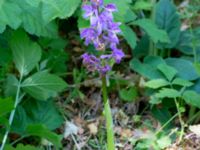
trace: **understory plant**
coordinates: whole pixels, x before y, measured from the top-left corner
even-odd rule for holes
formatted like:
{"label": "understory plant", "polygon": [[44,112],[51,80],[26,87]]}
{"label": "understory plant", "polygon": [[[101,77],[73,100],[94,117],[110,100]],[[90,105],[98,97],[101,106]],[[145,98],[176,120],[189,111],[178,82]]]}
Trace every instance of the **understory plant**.
{"label": "understory plant", "polygon": [[120,27],[119,29],[120,23],[118,22],[114,22],[113,16],[113,12],[117,11],[115,4],[109,4],[105,5],[103,0],[90,0],[89,4],[83,4],[82,9],[85,11],[83,16],[85,19],[89,19],[90,23],[90,27],[81,29],[81,38],[85,40],[85,45],[92,44],[96,50],[95,49],[96,54],[92,54],[86,53],[82,55],[83,63],[90,72],[98,72],[101,78],[102,82],[102,91],[104,106],[104,110],[106,119],[107,139],[107,146],[108,150],[115,150],[115,145],[113,127],[113,122],[111,110],[107,93],[107,86],[108,72],[111,70],[114,63],[119,63],[124,56],[123,51],[116,46],[119,44],[119,40],[117,34],[121,32]]}

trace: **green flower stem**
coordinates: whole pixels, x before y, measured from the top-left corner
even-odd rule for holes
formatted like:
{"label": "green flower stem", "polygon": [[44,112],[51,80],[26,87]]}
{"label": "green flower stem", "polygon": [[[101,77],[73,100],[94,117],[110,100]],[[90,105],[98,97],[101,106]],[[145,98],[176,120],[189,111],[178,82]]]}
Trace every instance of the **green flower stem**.
{"label": "green flower stem", "polygon": [[178,113],[179,119],[179,121],[181,125],[181,130],[178,143],[180,143],[182,141],[184,133],[185,124],[182,118],[180,107],[180,106],[176,98],[175,97],[175,102]]}
{"label": "green flower stem", "polygon": [[102,78],[102,90],[103,94],[104,110],[106,119],[106,123],[107,137],[107,146],[108,150],[115,150],[115,142],[114,138],[113,123],[112,115],[110,106],[107,94],[107,89],[106,78],[104,75]]}
{"label": "green flower stem", "polygon": [[21,86],[22,76],[20,76],[20,79],[17,87],[17,91],[16,95],[15,100],[14,108],[10,115],[9,120],[9,127],[6,131],[3,138],[2,144],[0,148],[0,150],[3,150],[5,146],[8,136],[9,132],[10,132],[10,128],[13,122],[14,117],[16,110],[17,107],[20,100],[20,96],[19,98],[20,94],[20,90]]}

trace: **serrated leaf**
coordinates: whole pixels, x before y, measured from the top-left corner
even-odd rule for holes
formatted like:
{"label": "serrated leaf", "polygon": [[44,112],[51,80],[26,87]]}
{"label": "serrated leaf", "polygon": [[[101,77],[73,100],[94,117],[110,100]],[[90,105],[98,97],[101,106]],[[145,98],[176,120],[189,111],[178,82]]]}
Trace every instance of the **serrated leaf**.
{"label": "serrated leaf", "polygon": [[173,85],[178,85],[186,87],[189,87],[193,85],[193,83],[189,81],[179,78],[175,78],[172,82]]}
{"label": "serrated leaf", "polygon": [[163,79],[153,79],[155,80],[151,80],[145,83],[145,86],[150,88],[155,89],[160,88],[166,86],[170,84],[169,82]]}
{"label": "serrated leaf", "polygon": [[175,69],[172,67],[165,64],[159,64],[161,65],[157,65],[159,66],[157,67],[159,70],[160,71],[164,74],[166,78],[170,81],[174,78],[177,73],[176,69]]}
{"label": "serrated leaf", "polygon": [[13,33],[15,34],[12,36],[11,43],[11,48],[13,55],[13,57],[16,67],[22,76],[24,76],[28,74],[29,72],[33,70],[33,69],[37,64],[41,58],[41,49],[39,45],[38,44],[31,41],[30,40],[26,34],[26,33],[20,30],[17,31]]}
{"label": "serrated leaf", "polygon": [[183,99],[186,100],[184,101],[190,105],[200,108],[200,94],[199,94],[194,91],[185,91],[183,94]]}
{"label": "serrated leaf", "polygon": [[57,148],[61,148],[62,146],[61,142],[62,138],[62,137],[50,131],[48,128],[41,124],[32,124],[34,125],[29,125],[26,130],[26,132],[30,135],[35,136],[39,136],[39,137],[47,139],[49,141],[54,144]]}
{"label": "serrated leaf", "polygon": [[26,129],[28,125],[33,124],[39,123],[44,125],[50,130],[54,130],[59,127],[60,127],[63,122],[64,122],[63,118],[60,114],[58,110],[57,111],[56,106],[53,100],[44,101],[40,101],[32,99],[26,99],[22,106],[21,105],[17,107],[17,108],[14,120],[12,127],[12,132],[20,134],[25,134],[25,129]]}
{"label": "serrated leaf", "polygon": [[147,77],[149,79],[153,79],[164,78],[164,77],[161,72],[157,70],[157,66],[160,64],[166,63],[165,62],[161,57],[155,56],[148,56],[144,58],[144,63],[142,63],[137,59],[133,59],[130,61],[130,65],[131,69],[132,69],[137,72],[144,76],[145,77]]}
{"label": "serrated leaf", "polygon": [[181,25],[180,18],[176,10],[176,6],[174,5],[172,1],[168,0],[161,0],[156,4],[155,9],[155,22],[158,26],[159,29],[162,29],[166,31],[170,40],[170,42],[169,44],[163,43],[159,43],[158,46],[164,49],[165,48],[170,48],[175,47],[179,39],[180,33],[180,27]]}
{"label": "serrated leaf", "polygon": [[140,19],[136,21],[135,20],[133,24],[140,26],[143,30],[144,29],[153,41],[155,43],[161,42],[165,43],[169,43],[170,42],[169,38],[167,34],[164,30],[159,29],[153,21],[149,19]]}
{"label": "serrated leaf", "polygon": [[45,6],[41,4],[40,5],[41,0],[34,1],[20,0],[16,0],[18,1],[13,0],[15,4],[16,2],[21,9],[22,13],[20,14],[22,22],[22,26],[28,33],[33,34],[38,36],[42,36],[54,38],[57,38],[58,36],[57,32],[58,28],[55,21],[49,22],[45,22],[42,16],[42,6]]}
{"label": "serrated leaf", "polygon": [[1,99],[0,97],[0,116],[2,116],[10,112],[14,109],[14,102],[11,98]]}
{"label": "serrated leaf", "polygon": [[1,33],[6,29],[6,25],[9,25],[11,28],[16,29],[20,26],[21,22],[20,13],[21,15],[21,10],[19,6],[14,2],[6,0],[1,0],[0,5],[0,23],[1,21],[0,28],[0,33]]}
{"label": "serrated leaf", "polygon": [[48,23],[58,17],[59,18],[63,19],[71,16],[77,8],[79,5],[81,1],[82,0],[55,0],[57,1],[53,0],[50,0],[46,1],[42,1],[43,6],[42,9],[42,15],[45,22]]}
{"label": "serrated leaf", "polygon": [[130,27],[126,25],[122,25],[121,27],[123,34],[123,35],[127,42],[130,46],[133,50],[134,49],[136,45],[136,42],[137,38],[135,33]]}
{"label": "serrated leaf", "polygon": [[176,98],[181,96],[179,91],[178,91],[174,89],[164,88],[162,89],[157,93],[154,95],[158,98]]}
{"label": "serrated leaf", "polygon": [[178,71],[177,76],[178,77],[183,78],[181,79],[191,80],[195,80],[199,78],[199,76],[196,71],[194,67],[192,62],[191,61],[180,58],[168,58],[167,57],[166,62],[169,66],[173,67]]}
{"label": "serrated leaf", "polygon": [[21,87],[24,88],[22,89],[36,99],[41,100],[46,100],[51,97],[54,96],[56,96],[58,92],[61,92],[67,85],[65,81],[58,77],[59,76],[54,75],[44,72],[39,72],[29,77],[23,82]]}
{"label": "serrated leaf", "polygon": [[180,35],[179,40],[176,46],[177,49],[185,54],[189,55],[193,55],[195,50],[198,53],[200,53],[200,28],[198,27],[196,28],[191,30],[189,29],[181,32]]}

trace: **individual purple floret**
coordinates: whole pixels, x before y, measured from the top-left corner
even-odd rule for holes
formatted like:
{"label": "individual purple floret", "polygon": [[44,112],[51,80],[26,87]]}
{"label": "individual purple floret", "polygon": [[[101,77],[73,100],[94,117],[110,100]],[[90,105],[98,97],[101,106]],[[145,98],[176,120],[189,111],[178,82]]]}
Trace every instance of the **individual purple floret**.
{"label": "individual purple floret", "polygon": [[[87,68],[90,71],[98,71],[103,74],[105,74],[109,71],[111,70],[111,65],[109,65],[110,60],[114,60],[116,63],[120,63],[122,58],[125,56],[122,50],[117,48],[118,43],[119,45],[119,40],[117,36],[121,31],[119,27],[121,23],[118,23],[114,22],[113,17],[113,12],[117,11],[116,5],[114,4],[109,4],[105,5],[103,1],[104,0],[90,0],[90,4],[83,4],[82,8],[84,12],[83,16],[84,18],[89,20],[90,22],[90,27],[82,29],[81,30],[81,39],[85,39],[85,45],[93,44],[97,51],[101,51],[101,55],[97,57],[91,54],[91,55],[86,53],[82,55],[83,63]],[[107,49],[111,49],[110,51],[106,51]]]}

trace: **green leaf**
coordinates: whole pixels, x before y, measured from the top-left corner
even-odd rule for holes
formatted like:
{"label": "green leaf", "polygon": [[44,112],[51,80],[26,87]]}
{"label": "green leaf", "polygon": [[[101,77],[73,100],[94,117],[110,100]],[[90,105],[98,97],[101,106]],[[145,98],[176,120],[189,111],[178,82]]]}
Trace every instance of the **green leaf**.
{"label": "green leaf", "polygon": [[163,43],[159,43],[158,46],[163,48],[174,48],[177,43],[179,39],[180,33],[180,27],[181,25],[180,18],[176,10],[176,6],[174,5],[172,1],[168,0],[161,0],[156,4],[155,11],[155,21],[158,26],[159,29],[162,29],[166,31],[170,40],[170,42],[169,44]]}
{"label": "green leaf", "polygon": [[5,117],[1,117],[0,115],[0,126],[3,126],[7,129],[9,129],[9,122],[7,118]]}
{"label": "green leaf", "polygon": [[159,70],[160,71],[164,74],[166,78],[170,81],[174,78],[177,73],[176,69],[175,69],[172,67],[165,64],[159,64],[161,65],[157,65],[159,66],[157,67]]}
{"label": "green leaf", "polygon": [[200,108],[200,94],[197,93],[193,91],[185,91],[183,95],[183,98],[187,104]]}
{"label": "green leaf", "polygon": [[189,55],[193,55],[195,50],[198,53],[200,53],[200,28],[198,27],[196,28],[191,30],[189,29],[181,32],[179,40],[176,46],[177,49],[185,54]]}
{"label": "green leaf", "polygon": [[14,103],[12,99],[11,98],[1,99],[0,97],[0,117],[10,112],[14,109]]}
{"label": "green leaf", "polygon": [[154,5],[150,2],[152,1],[139,0],[140,1],[136,1],[133,7],[134,10],[151,10],[153,6]]}
{"label": "green leaf", "polygon": [[29,72],[33,70],[33,69],[37,64],[41,58],[41,50],[40,46],[36,43],[34,43],[31,41],[30,40],[26,34],[26,33],[20,30],[17,31],[13,33],[15,34],[12,37],[11,43],[11,47],[13,55],[13,57],[16,67],[22,76],[24,76],[28,74]]}
{"label": "green leaf", "polygon": [[105,4],[112,3],[116,4],[116,5],[118,9],[118,10],[115,14],[114,12],[114,17],[116,21],[121,21],[119,22],[125,23],[131,21],[133,21],[136,17],[136,16],[132,10],[131,11],[130,6],[131,0],[122,0],[124,1],[118,0],[104,0]]}
{"label": "green leaf", "polygon": [[181,96],[179,91],[178,91],[174,89],[164,88],[160,90],[159,91],[159,92],[154,95],[158,98],[176,98]]}
{"label": "green leaf", "polygon": [[125,101],[131,102],[136,100],[136,99],[138,95],[138,93],[137,88],[133,87],[128,88],[130,89],[123,89],[119,91],[120,98]]}
{"label": "green leaf", "polygon": [[194,63],[194,67],[199,76],[200,76],[200,63]]}
{"label": "green leaf", "polygon": [[42,149],[37,147],[37,148],[30,145],[26,145],[18,144],[16,148],[12,147],[11,145],[7,145],[5,146],[5,150],[44,150]]}
{"label": "green leaf", "polygon": [[[154,105],[151,111],[154,118],[155,117],[161,124],[162,125],[166,124],[171,118],[172,117],[171,113],[168,108],[164,105],[161,106],[163,107],[158,107],[155,105]],[[166,125],[168,126],[165,126],[163,130],[166,131],[164,130],[168,130],[172,128],[173,128],[173,126],[172,122],[171,122]]]}
{"label": "green leaf", "polygon": [[15,76],[11,74],[8,74],[8,75],[5,81],[5,89],[4,94],[7,96],[12,96],[14,98],[16,94],[17,90],[17,85],[18,87],[19,82]]}
{"label": "green leaf", "polygon": [[154,22],[152,20],[148,19],[140,19],[136,21],[132,24],[137,25],[144,29],[151,38],[155,44],[156,43],[161,42],[168,43],[170,42],[169,38],[167,34],[164,30],[158,29],[158,28]]}
{"label": "green leaf", "polygon": [[135,48],[136,49],[132,49],[132,55],[136,57],[137,58],[141,58],[145,57],[148,53],[149,45],[150,41],[149,43],[149,37],[147,35],[143,35],[145,36],[142,36],[140,40],[138,42]]}
{"label": "green leaf", "polygon": [[122,25],[121,27],[123,34],[123,35],[127,42],[130,46],[133,50],[134,49],[136,45],[136,42],[137,38],[135,33],[130,27],[126,25]]}
{"label": "green leaf", "polygon": [[1,33],[6,29],[6,25],[10,26],[11,28],[16,29],[20,26],[21,22],[20,13],[21,15],[21,10],[19,6],[14,2],[7,0],[1,0],[0,5],[0,23],[1,21],[0,28],[0,33]]}
{"label": "green leaf", "polygon": [[149,56],[144,58],[144,63],[142,63],[137,59],[133,59],[130,61],[130,65],[131,69],[132,69],[145,77],[147,77],[149,79],[153,79],[164,78],[164,77],[161,72],[157,70],[157,66],[160,64],[165,63],[165,62],[161,57],[155,56]]}
{"label": "green leaf", "polygon": [[175,78],[172,82],[173,85],[177,85],[187,87],[189,87],[193,85],[193,83],[189,81],[179,78]]}
{"label": "green leaf", "polygon": [[36,136],[47,139],[49,141],[54,144],[57,148],[61,148],[62,146],[61,142],[62,138],[62,137],[50,131],[48,128],[41,124],[32,124],[34,125],[29,125],[26,130],[26,131],[29,135]]}
{"label": "green leaf", "polygon": [[21,12],[20,17],[21,15],[22,26],[28,33],[33,34],[39,36],[43,36],[47,37],[56,38],[58,37],[57,33],[58,27],[55,21],[49,22],[45,22],[42,16],[42,8],[45,6],[39,2],[41,2],[41,0],[30,1],[26,0],[16,0],[18,1],[12,0],[14,4],[16,2],[21,9]]}
{"label": "green leaf", "polygon": [[160,88],[166,86],[170,84],[169,82],[163,79],[153,79],[155,80],[151,80],[145,83],[145,86],[150,88],[155,89]]}
{"label": "green leaf", "polygon": [[167,60],[166,58],[166,63],[170,66],[175,68],[178,71],[177,76],[178,77],[179,77],[186,80],[195,80],[199,78],[199,76],[196,71],[193,65],[193,63],[188,60],[187,60],[180,58],[168,58]]}
{"label": "green leaf", "polygon": [[158,146],[162,149],[164,149],[171,145],[172,142],[169,136],[163,136],[165,137],[161,137],[161,138],[157,140]]}
{"label": "green leaf", "polygon": [[43,4],[42,11],[42,15],[45,22],[48,23],[56,18],[60,18],[63,19],[71,16],[75,11],[79,5],[81,1],[82,0],[55,0],[57,1],[53,0],[49,0],[47,1],[42,1],[42,6]]}
{"label": "green leaf", "polygon": [[14,132],[20,134],[24,134],[26,129],[28,125],[33,124],[37,124],[37,123],[45,125],[49,130],[54,130],[59,127],[60,127],[63,122],[64,122],[63,117],[62,117],[57,109],[55,104],[53,100],[44,101],[40,101],[32,99],[26,99],[22,106],[18,106],[16,112],[14,120],[12,127],[12,132]]}
{"label": "green leaf", "polygon": [[59,76],[54,75],[44,72],[40,72],[36,73],[30,77],[27,78],[22,84],[22,86],[23,90],[29,94],[36,99],[41,100],[46,100],[51,97],[54,96],[56,96],[58,92],[61,92],[67,85],[65,81],[58,77]]}

